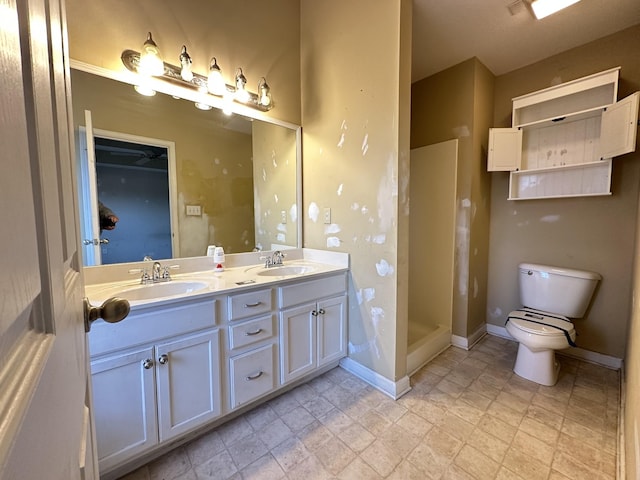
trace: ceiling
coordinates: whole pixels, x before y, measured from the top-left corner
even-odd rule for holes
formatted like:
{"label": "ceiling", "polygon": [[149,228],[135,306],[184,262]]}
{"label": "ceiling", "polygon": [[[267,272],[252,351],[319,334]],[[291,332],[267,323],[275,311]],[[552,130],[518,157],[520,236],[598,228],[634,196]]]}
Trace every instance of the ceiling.
{"label": "ceiling", "polygon": [[542,20],[536,20],[525,0],[413,0],[412,82],[427,77],[475,56],[496,75],[503,74],[640,23],[640,0],[584,0]]}

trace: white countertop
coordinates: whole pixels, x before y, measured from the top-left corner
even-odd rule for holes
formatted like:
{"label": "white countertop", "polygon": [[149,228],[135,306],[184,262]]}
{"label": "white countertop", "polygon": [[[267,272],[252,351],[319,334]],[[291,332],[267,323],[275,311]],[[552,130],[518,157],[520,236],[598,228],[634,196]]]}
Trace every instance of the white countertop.
{"label": "white countertop", "polygon": [[[281,267],[276,266],[266,269],[260,257],[270,256],[273,252],[262,252],[226,255],[225,270],[221,272],[215,272],[212,257],[201,257],[181,259],[160,260],[161,265],[170,267],[171,281],[144,285],[140,283],[140,269],[151,270],[152,262],[140,262],[85,268],[85,294],[93,305],[99,305],[108,298],[120,296],[126,298],[128,294],[133,297],[129,300],[132,310],[152,305],[156,306],[184,299],[193,300],[219,294],[224,294],[272,284],[299,280],[349,270],[349,254],[309,249],[292,249],[287,251],[282,267],[300,266],[306,272],[283,275],[276,274]],[[184,291],[155,294],[155,291],[166,289],[184,289]],[[153,298],[137,299],[136,296]],[[265,270],[269,270],[269,275],[264,275]]]}

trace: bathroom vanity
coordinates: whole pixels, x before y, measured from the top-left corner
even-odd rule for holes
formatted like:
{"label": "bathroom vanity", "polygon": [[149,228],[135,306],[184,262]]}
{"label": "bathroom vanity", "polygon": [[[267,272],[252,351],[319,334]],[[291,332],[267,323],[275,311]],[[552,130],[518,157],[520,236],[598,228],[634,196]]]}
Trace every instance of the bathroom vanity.
{"label": "bathroom vanity", "polygon": [[131,313],[121,323],[112,324],[99,320],[93,323],[89,336],[95,422],[100,470],[104,478],[116,478],[167,447],[172,447],[290,388],[332,368],[347,354],[347,275],[349,264],[348,254],[294,249],[288,252],[284,265],[265,269],[264,262],[257,264],[258,254],[227,255],[228,265],[223,273],[213,273],[210,258],[168,260],[166,264],[180,267],[172,270],[172,281],[142,287],[137,280],[113,281],[141,268],[139,263],[104,267],[102,273],[92,273],[89,280],[107,280],[87,285],[87,295],[94,305],[111,296],[131,297]]}

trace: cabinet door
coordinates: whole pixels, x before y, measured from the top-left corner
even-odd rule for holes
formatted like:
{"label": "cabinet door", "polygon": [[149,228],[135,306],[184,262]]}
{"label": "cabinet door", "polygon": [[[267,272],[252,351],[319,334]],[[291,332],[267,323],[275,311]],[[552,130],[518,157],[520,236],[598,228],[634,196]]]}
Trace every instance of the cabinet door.
{"label": "cabinet door", "polygon": [[637,92],[606,108],[602,115],[600,138],[600,159],[610,158],[635,151],[637,131],[639,97],[640,99],[640,92]]}
{"label": "cabinet door", "polygon": [[314,302],[285,310],[280,313],[280,325],[281,347],[280,353],[281,367],[281,383],[285,384],[314,370],[317,364],[316,333],[317,317],[312,314],[317,306]]}
{"label": "cabinet door", "polygon": [[153,349],[149,347],[126,354],[119,354],[91,362],[94,413],[99,465],[101,471],[106,471],[158,443],[156,417]]}
{"label": "cabinet door", "polygon": [[346,355],[346,340],[347,336],[346,319],[346,295],[334,298],[325,300],[318,302],[317,317],[318,324],[317,329],[318,367],[339,359]]}
{"label": "cabinet door", "polygon": [[517,128],[493,128],[489,130],[489,146],[487,171],[514,171],[521,169],[522,147],[522,130]]}
{"label": "cabinet door", "polygon": [[200,425],[220,415],[221,411],[219,340],[219,332],[216,330],[157,345],[156,350],[159,436],[161,441],[165,441]]}

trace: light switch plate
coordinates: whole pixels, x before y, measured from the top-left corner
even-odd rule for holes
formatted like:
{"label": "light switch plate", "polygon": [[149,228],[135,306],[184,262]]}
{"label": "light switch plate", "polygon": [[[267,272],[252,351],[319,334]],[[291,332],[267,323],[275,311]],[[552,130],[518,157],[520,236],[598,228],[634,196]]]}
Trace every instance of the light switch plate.
{"label": "light switch plate", "polygon": [[186,205],[186,215],[189,216],[201,216],[201,206],[199,205]]}

